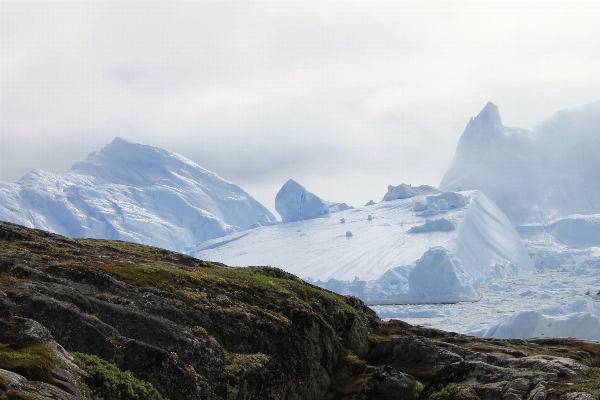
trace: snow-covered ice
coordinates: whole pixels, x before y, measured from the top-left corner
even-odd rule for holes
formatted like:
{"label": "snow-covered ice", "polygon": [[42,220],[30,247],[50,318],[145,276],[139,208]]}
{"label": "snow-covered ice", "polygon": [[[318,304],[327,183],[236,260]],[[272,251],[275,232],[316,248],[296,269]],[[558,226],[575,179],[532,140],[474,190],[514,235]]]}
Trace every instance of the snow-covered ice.
{"label": "snow-covered ice", "polygon": [[383,201],[389,201],[393,200],[410,198],[421,195],[442,193],[439,189],[426,185],[422,185],[418,187],[413,187],[410,185],[405,184],[401,184],[397,186],[389,185],[388,188],[388,192],[383,196]]}
{"label": "snow-covered ice", "polygon": [[[338,212],[339,218],[318,218],[257,228],[251,231],[231,234],[223,238],[201,242],[187,253],[199,258],[217,261],[236,266],[257,265],[276,266],[339,293],[356,295],[371,304],[398,302],[440,302],[474,301],[479,298],[474,280],[485,280],[499,277],[525,275],[534,272],[533,263],[514,228],[494,203],[478,190],[459,193],[424,194],[404,199],[385,201],[366,207]],[[410,272],[429,249],[438,246],[442,247],[450,262],[441,264],[442,270],[446,271],[448,280],[420,292],[410,289]],[[415,202],[436,205],[442,198],[448,205],[444,210],[437,208],[435,217],[424,218],[414,211]],[[421,268],[435,270],[435,264],[425,262]],[[414,277],[413,286],[425,285],[422,280]],[[457,289],[448,291],[448,286]]]}
{"label": "snow-covered ice", "polygon": [[275,217],[264,207],[239,187],[224,180],[174,152],[117,138],[99,152],[90,154],[86,160],[76,162],[68,173],[54,174],[35,169],[14,183],[0,182],[0,219],[73,237],[117,239],[147,244],[180,251],[200,241],[223,236],[246,228],[257,221],[275,221]]}
{"label": "snow-covered ice", "polygon": [[280,215],[283,222],[292,222],[327,216],[330,215],[329,205],[319,197],[312,193],[307,191],[305,187],[290,178],[281,188],[277,194],[275,200],[275,209]]}

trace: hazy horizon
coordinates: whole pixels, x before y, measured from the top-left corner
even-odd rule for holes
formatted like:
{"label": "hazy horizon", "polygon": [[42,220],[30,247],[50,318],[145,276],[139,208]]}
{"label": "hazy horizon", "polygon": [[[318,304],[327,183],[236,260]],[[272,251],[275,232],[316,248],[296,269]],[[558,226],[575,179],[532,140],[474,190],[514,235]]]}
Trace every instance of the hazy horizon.
{"label": "hazy horizon", "polygon": [[596,3],[324,3],[17,3],[1,2],[0,181],[15,181],[35,167],[54,173],[68,171],[70,166],[118,137],[175,151],[245,189],[272,211],[276,191],[290,177],[325,199],[361,206],[370,199],[380,201],[388,185],[404,183],[438,185],[451,162],[459,137],[466,125],[490,100],[498,106],[505,126],[530,127],[557,112],[597,101],[600,93],[600,5]]}

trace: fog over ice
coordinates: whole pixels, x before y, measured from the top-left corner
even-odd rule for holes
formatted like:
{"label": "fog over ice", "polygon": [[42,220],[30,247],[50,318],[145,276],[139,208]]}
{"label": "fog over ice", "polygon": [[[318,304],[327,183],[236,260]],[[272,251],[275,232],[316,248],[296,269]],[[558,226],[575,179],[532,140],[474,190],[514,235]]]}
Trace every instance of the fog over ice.
{"label": "fog over ice", "polygon": [[274,195],[289,177],[303,183],[328,200],[360,206],[388,185],[404,183],[437,185],[450,163],[465,122],[489,100],[500,106],[505,125],[527,127],[563,108],[571,108],[595,101],[600,90],[599,4],[481,4],[357,3],[306,4],[302,3],[41,3],[2,3],[0,99],[0,181],[15,181],[33,168],[65,173],[74,162],[119,137],[172,150],[240,185],[274,212]]}

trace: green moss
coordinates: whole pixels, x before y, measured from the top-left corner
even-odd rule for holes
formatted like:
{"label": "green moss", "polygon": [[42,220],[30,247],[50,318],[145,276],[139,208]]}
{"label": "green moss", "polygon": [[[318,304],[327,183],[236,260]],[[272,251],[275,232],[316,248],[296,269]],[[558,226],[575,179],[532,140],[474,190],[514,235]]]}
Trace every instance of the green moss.
{"label": "green moss", "polygon": [[115,295],[108,293],[99,293],[94,296],[100,300],[115,304],[124,305],[128,305],[132,304],[132,301],[128,299],[121,296]]}
{"label": "green moss", "polygon": [[349,315],[357,315],[367,324],[368,320],[364,313],[355,309],[346,303],[338,295],[307,284],[297,277],[282,270],[270,267],[252,267],[250,268],[207,268],[199,270],[190,274],[190,280],[195,283],[202,284],[209,284],[213,283],[222,286],[226,281],[228,285],[234,285],[242,289],[258,289],[268,298],[278,298],[293,297],[312,310],[322,315],[327,315],[333,320],[345,321]]}
{"label": "green moss", "polygon": [[107,272],[118,276],[128,283],[138,286],[144,287],[149,286],[174,292],[175,288],[173,277],[179,275],[185,275],[190,274],[186,271],[175,268],[160,266],[136,266],[114,265],[97,265],[96,267],[101,269]]}
{"label": "green moss", "polygon": [[82,241],[87,242],[104,245],[111,248],[121,251],[131,252],[142,256],[147,257],[153,258],[159,260],[170,260],[169,251],[155,247],[133,243],[124,241],[114,240],[83,239]]}
{"label": "green moss", "polygon": [[262,353],[257,353],[253,354],[228,354],[226,361],[226,364],[223,371],[226,375],[234,377],[245,371],[251,370],[260,371],[267,367],[270,361],[269,357]]}
{"label": "green moss", "polygon": [[[306,308],[322,317],[324,322],[335,332],[341,329],[345,329],[347,319],[356,315],[368,325],[368,319],[364,312],[355,309],[346,303],[340,296],[305,283],[299,278],[280,269],[269,267],[229,268],[202,268],[192,272],[182,269],[164,266],[142,266],[97,264],[96,267],[118,276],[126,282],[139,286],[149,286],[185,295],[189,291],[176,287],[175,280],[185,280],[202,287],[207,287],[218,293],[226,293],[214,296],[214,301],[221,306],[228,307],[233,305],[234,301],[230,299],[230,294],[240,290],[253,295],[260,293],[268,300],[290,299],[292,303],[297,302]],[[284,315],[272,315],[286,325],[290,322]],[[192,295],[191,300],[196,300]]]}
{"label": "green moss", "polygon": [[69,252],[64,248],[56,246],[49,246],[46,250],[52,254],[68,254]]}
{"label": "green moss", "polygon": [[166,399],[149,383],[136,377],[129,371],[121,371],[117,366],[106,361],[96,356],[82,353],[72,353],[78,366],[90,374],[91,378],[87,379],[86,383],[93,395],[100,399],[123,400],[135,400],[139,399],[158,400]]}
{"label": "green moss", "polygon": [[0,243],[0,252],[30,252],[27,248],[16,245],[5,243]]}
{"label": "green moss", "polygon": [[0,396],[0,400],[32,400],[32,397],[28,395],[21,393],[11,389],[10,388],[7,392]]}
{"label": "green moss", "polygon": [[6,390],[7,388],[8,383],[5,378],[4,378],[0,376],[0,390]]}
{"label": "green moss", "polygon": [[458,384],[452,383],[445,387],[441,390],[436,392],[431,395],[430,399],[435,400],[479,400],[479,398],[476,394],[474,389],[470,385]]}
{"label": "green moss", "polygon": [[587,392],[599,398],[600,398],[600,368],[596,367],[588,369],[586,376],[586,380],[584,382],[576,384],[570,387],[566,390],[563,390],[562,393],[573,392]]}
{"label": "green moss", "polygon": [[0,344],[0,368],[8,370],[22,375],[28,379],[37,381],[50,382],[51,380],[50,372],[53,368],[53,362],[49,352],[43,345],[36,345],[30,346],[20,349],[16,349],[7,344]]}

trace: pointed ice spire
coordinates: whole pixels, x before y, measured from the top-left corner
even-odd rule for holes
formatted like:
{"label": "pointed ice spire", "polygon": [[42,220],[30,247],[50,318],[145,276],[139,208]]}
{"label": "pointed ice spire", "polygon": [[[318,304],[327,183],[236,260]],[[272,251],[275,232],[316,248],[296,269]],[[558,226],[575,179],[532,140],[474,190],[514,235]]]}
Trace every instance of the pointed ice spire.
{"label": "pointed ice spire", "polygon": [[494,127],[498,126],[502,126],[502,123],[498,107],[493,103],[490,100],[486,105],[474,119],[475,123],[481,126]]}

